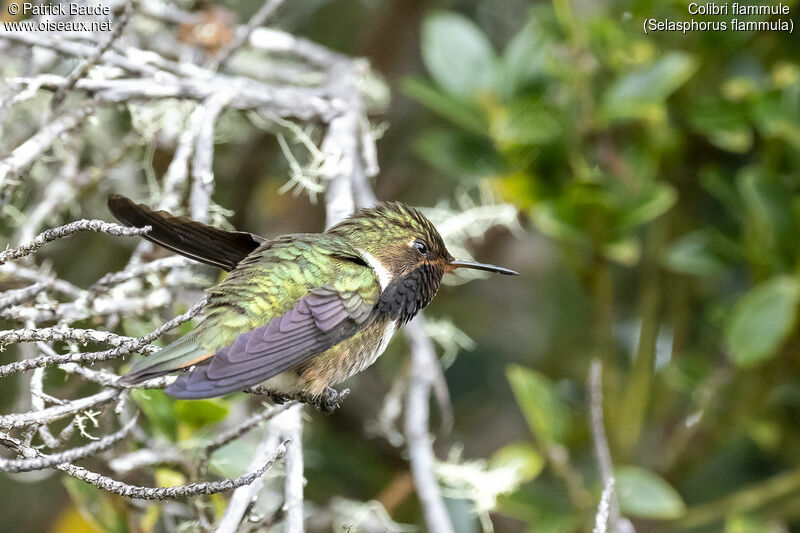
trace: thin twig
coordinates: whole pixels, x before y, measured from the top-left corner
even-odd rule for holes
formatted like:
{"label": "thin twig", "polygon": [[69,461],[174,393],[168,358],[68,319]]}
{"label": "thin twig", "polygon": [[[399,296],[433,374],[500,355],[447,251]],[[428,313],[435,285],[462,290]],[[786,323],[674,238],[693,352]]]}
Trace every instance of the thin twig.
{"label": "thin twig", "polygon": [[0,252],[0,265],[8,261],[29,255],[35,252],[47,243],[57,239],[67,237],[82,231],[101,232],[116,236],[138,236],[148,232],[152,229],[148,226],[141,228],[133,228],[98,220],[88,220],[84,219],[44,231],[27,244]]}
{"label": "thin twig", "polygon": [[258,427],[265,422],[284,412],[289,408],[297,404],[292,402],[288,402],[278,406],[272,406],[257,414],[252,416],[235,427],[220,434],[205,446],[204,451],[205,455],[209,455],[218,449],[239,438],[248,432]]}
{"label": "thin twig", "polygon": [[[236,490],[230,500],[226,509],[225,513],[217,526],[216,533],[235,533],[238,529],[245,515],[253,500],[259,493],[263,485],[263,479],[258,479],[253,483]],[[277,437],[270,432],[265,430],[264,435],[261,441],[255,451],[249,467],[253,469],[253,465],[261,462],[270,452],[274,447]],[[284,442],[284,446],[289,443]]]}
{"label": "thin twig", "polygon": [[[82,123],[86,118],[94,112],[97,106],[95,102],[90,101],[73,109],[42,127],[39,131],[15,149],[6,157],[0,161],[0,191],[5,188],[9,179],[32,163],[38,157],[49,148],[58,137]],[[2,259],[1,264],[9,259]],[[4,257],[0,253],[0,258]]]}
{"label": "thin twig", "polygon": [[[599,358],[595,358],[591,362],[588,380],[589,396],[590,427],[595,454],[604,488],[603,497],[607,499],[607,516],[604,522],[611,531],[616,531],[619,514],[619,505],[614,489],[614,477],[613,464],[607,439],[604,424],[602,386],[602,363]],[[605,491],[609,491],[607,497]]]}
{"label": "thin twig", "polygon": [[[302,120],[317,120],[328,121],[341,111],[341,104],[326,98],[326,89],[302,87],[285,88],[239,79],[221,76],[217,79],[164,79],[144,78],[100,79],[82,78],[75,83],[75,88],[89,92],[97,102],[116,103],[143,100],[155,100],[169,98],[179,98],[197,100],[205,100],[219,92],[231,92],[233,96],[228,107],[241,110],[259,109],[285,117],[295,117]],[[61,76],[46,74],[33,78],[10,78],[4,81],[12,85],[35,86],[42,89],[56,90],[66,83]]]}
{"label": "thin twig", "polygon": [[440,533],[449,533],[455,531],[447,513],[434,473],[435,460],[430,435],[428,430],[429,420],[429,399],[432,385],[433,365],[437,364],[433,344],[424,332],[424,326],[421,315],[417,317],[405,326],[405,333],[410,345],[411,359],[411,373],[406,403],[405,433],[416,490],[421,503],[429,531]]}
{"label": "thin twig", "polygon": [[[172,487],[158,488],[130,485],[74,465],[68,462],[55,465],[55,467],[69,475],[102,489],[127,498],[147,500],[156,500],[173,499],[218,493],[228,491],[243,486],[248,485],[261,477],[279,459],[285,454],[285,443],[282,443],[263,465],[257,470],[234,479],[227,479],[220,481],[196,483]],[[19,441],[7,435],[0,434],[0,443],[14,447],[19,452],[24,454],[39,453],[31,448],[25,446]]]}
{"label": "thin twig", "polygon": [[98,291],[106,289],[111,286],[151,273],[178,268],[182,268],[192,264],[187,258],[179,256],[171,256],[133,266],[119,272],[107,273],[102,277],[89,288],[90,291]]}
{"label": "thin twig", "polygon": [[223,66],[236,50],[240,48],[249,38],[255,28],[262,25],[266,20],[272,16],[279,7],[283,4],[285,0],[267,0],[251,18],[245,26],[238,28],[235,37],[220,50],[209,65],[208,69],[217,70]]}
{"label": "thin twig", "polygon": [[193,182],[190,201],[192,218],[204,222],[208,219],[209,208],[214,187],[214,176],[212,168],[214,145],[215,124],[219,115],[227,104],[231,102],[235,94],[230,91],[212,93],[204,102],[202,106],[202,115],[196,140],[196,146],[192,163],[192,172]]}
{"label": "thin twig", "polygon": [[55,109],[59,107],[68,93],[74,86],[77,81],[85,76],[91,68],[95,66],[103,55],[113,44],[119,37],[126,26],[133,11],[132,0],[127,0],[124,5],[123,12],[117,18],[113,29],[105,39],[87,59],[67,76],[64,84],[55,92],[51,101],[51,108]]}
{"label": "thin twig", "polygon": [[109,360],[133,353],[151,354],[160,349],[150,343],[168,331],[189,320],[201,312],[206,302],[205,298],[192,306],[186,313],[171,319],[152,332],[138,339],[116,335],[108,332],[67,328],[48,328],[0,331],[0,349],[3,345],[18,342],[57,341],[94,342],[118,347],[112,349],[95,352],[46,355],[14,362],[0,366],[0,378],[13,374],[27,371],[35,368],[70,363],[91,363]]}
{"label": "thin twig", "polygon": [[8,263],[0,266],[0,273],[15,278],[36,283],[43,283],[49,288],[68,297],[75,299],[82,297],[84,291],[70,282],[57,278],[50,274],[41,272],[15,263]]}
{"label": "thin twig", "polygon": [[611,515],[612,501],[614,498],[614,488],[615,480],[612,475],[605,483],[604,487],[598,507],[595,519],[595,525],[592,533],[606,533],[608,530],[615,531],[614,527],[611,521]]}
{"label": "thin twig", "polygon": [[42,455],[31,458],[11,460],[0,458],[0,471],[16,473],[49,468],[59,464],[73,461],[97,454],[109,449],[126,437],[135,425],[136,417],[129,421],[118,431],[86,445],[74,448],[50,455]]}
{"label": "thin twig", "polygon": [[95,343],[116,346],[132,345],[137,343],[139,339],[118,335],[110,332],[87,329],[60,327],[8,330],[0,331],[0,347],[17,343],[64,341],[84,343]]}
{"label": "thin twig", "polygon": [[33,411],[25,413],[11,414],[0,416],[0,428],[6,429],[10,429],[47,423],[69,416],[73,415],[81,411],[107,403],[117,397],[121,391],[114,389],[106,389],[94,395],[74,400],[63,404],[50,407],[40,411]]}
{"label": "thin twig", "polygon": [[1,298],[0,296],[0,311],[5,309],[25,302],[34,298],[49,287],[46,282],[37,282],[37,283],[21,289],[7,291],[3,293]]}
{"label": "thin twig", "polygon": [[303,495],[305,483],[304,472],[304,462],[302,444],[302,407],[298,406],[290,410],[282,416],[283,426],[283,435],[288,439],[286,459],[286,474],[284,485],[285,502],[282,508],[285,513],[285,533],[304,533],[304,512]]}

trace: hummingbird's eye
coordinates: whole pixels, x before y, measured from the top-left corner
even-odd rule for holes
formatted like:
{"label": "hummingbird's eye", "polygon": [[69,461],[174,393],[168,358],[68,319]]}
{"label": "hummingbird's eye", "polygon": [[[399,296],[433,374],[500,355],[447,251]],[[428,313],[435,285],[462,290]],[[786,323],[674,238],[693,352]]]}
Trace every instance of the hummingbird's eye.
{"label": "hummingbird's eye", "polygon": [[418,241],[414,241],[413,245],[418,252],[418,253],[424,257],[428,256],[429,250],[427,246],[424,242]]}

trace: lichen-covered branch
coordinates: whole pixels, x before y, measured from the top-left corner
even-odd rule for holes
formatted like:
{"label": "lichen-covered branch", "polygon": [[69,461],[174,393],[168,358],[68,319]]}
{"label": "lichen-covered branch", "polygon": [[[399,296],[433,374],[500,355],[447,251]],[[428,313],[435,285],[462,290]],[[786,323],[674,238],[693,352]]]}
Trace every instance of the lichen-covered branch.
{"label": "lichen-covered branch", "polygon": [[199,314],[205,303],[204,299],[194,305],[185,313],[171,319],[155,330],[139,339],[130,338],[102,331],[67,328],[46,328],[0,331],[0,347],[11,343],[32,342],[72,341],[82,343],[90,343],[108,344],[117,348],[96,352],[57,354],[49,354],[0,366],[0,378],[36,368],[71,363],[91,363],[109,360],[133,353],[151,354],[159,349],[150,343],[165,333]]}
{"label": "lichen-covered branch", "polygon": [[[220,493],[248,485],[258,479],[271,468],[273,464],[285,454],[285,443],[281,443],[277,448],[258,469],[243,475],[237,478],[211,482],[194,483],[186,485],[162,488],[139,486],[127,484],[67,462],[56,464],[54,467],[69,475],[102,489],[127,498],[146,500],[156,500],[173,499]],[[15,449],[18,453],[29,456],[42,456],[39,452],[25,445],[20,441],[7,435],[0,434],[0,444]]]}
{"label": "lichen-covered branch", "polygon": [[102,405],[114,399],[119,395],[121,391],[117,389],[107,389],[93,395],[50,407],[39,411],[32,411],[25,413],[4,415],[0,416],[0,428],[5,429],[10,429],[47,423],[74,415],[81,411]]}
{"label": "lichen-covered branch", "polygon": [[50,468],[60,464],[70,462],[97,454],[109,449],[125,438],[136,424],[137,419],[133,418],[118,431],[85,445],[50,455],[39,455],[35,457],[22,459],[6,459],[0,458],[0,471],[15,473]]}
{"label": "lichen-covered branch", "polygon": [[[591,363],[588,380],[590,424],[593,445],[598,466],[604,488],[595,528],[595,532],[601,523],[612,532],[616,531],[619,514],[619,506],[614,489],[614,477],[613,464],[605,430],[603,410],[602,381],[602,363],[600,359],[594,359]],[[602,521],[599,516],[602,510],[605,516]]]}
{"label": "lichen-covered branch", "polygon": [[[0,160],[0,191],[5,191],[0,196],[0,205],[4,204],[9,195],[5,190],[11,188],[11,178],[29,165],[38,157],[48,149],[58,137],[80,125],[83,120],[94,112],[97,107],[96,102],[88,101],[46,124],[35,134],[15,149],[6,157]],[[0,264],[12,258],[0,255]]]}
{"label": "lichen-covered branch", "polygon": [[437,364],[433,343],[424,333],[423,317],[419,316],[406,325],[405,334],[410,345],[411,363],[411,372],[406,402],[405,426],[404,430],[416,488],[425,516],[429,531],[440,533],[449,533],[455,531],[447,513],[434,472],[435,459],[432,446],[432,438],[429,432],[429,402],[435,369],[431,366]]}
{"label": "lichen-covered branch", "polygon": [[84,231],[101,232],[116,236],[138,236],[149,232],[151,227],[137,228],[131,228],[99,220],[80,220],[55,228],[49,229],[41,233],[29,243],[0,252],[0,265],[12,260],[32,254],[49,242],[70,236],[78,232]]}

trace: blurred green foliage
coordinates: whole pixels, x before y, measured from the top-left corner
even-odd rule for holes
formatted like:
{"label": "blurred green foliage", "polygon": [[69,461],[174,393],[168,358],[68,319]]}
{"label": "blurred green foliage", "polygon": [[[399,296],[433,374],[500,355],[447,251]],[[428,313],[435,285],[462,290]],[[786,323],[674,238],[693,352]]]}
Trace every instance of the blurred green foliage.
{"label": "blurred green foliage", "polygon": [[[767,531],[781,524],[800,528],[800,427],[800,385],[797,320],[800,291],[800,72],[796,37],[782,33],[735,33],[643,34],[640,23],[646,16],[687,20],[686,3],[620,2],[586,4],[558,0],[534,5],[521,29],[499,45],[469,17],[450,11],[431,11],[422,24],[421,54],[430,78],[406,78],[404,92],[443,119],[417,135],[415,153],[439,172],[456,180],[486,180],[528,217],[533,227],[559,245],[562,260],[591,308],[589,323],[571,322],[574,329],[591,331],[586,342],[575,341],[564,353],[546,354],[538,369],[509,365],[507,378],[532,435],[531,449],[546,459],[549,468],[502,504],[500,510],[527,522],[531,532],[590,529],[601,487],[591,449],[584,382],[590,358],[601,358],[604,368],[604,408],[622,514],[649,530]],[[569,503],[560,508],[539,494],[560,492]]]}

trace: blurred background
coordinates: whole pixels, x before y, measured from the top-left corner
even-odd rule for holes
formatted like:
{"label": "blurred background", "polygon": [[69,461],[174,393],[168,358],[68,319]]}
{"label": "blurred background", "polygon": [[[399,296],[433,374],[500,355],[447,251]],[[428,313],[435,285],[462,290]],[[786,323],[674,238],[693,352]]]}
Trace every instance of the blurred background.
{"label": "blurred background", "polygon": [[[373,71],[380,172],[374,185],[378,198],[458,213],[484,205],[513,208],[516,215],[466,243],[474,258],[519,270],[519,278],[493,277],[444,286],[427,312],[444,366],[455,415],[452,430],[436,434],[436,455],[456,467],[439,472],[457,531],[559,532],[590,531],[602,486],[590,434],[587,380],[592,359],[602,361],[605,422],[621,509],[638,531],[800,531],[800,338],[796,327],[800,290],[800,47],[796,34],[784,32],[642,32],[643,18],[690,20],[686,2],[556,0],[552,2],[444,0],[307,0],[285,4],[272,25],[369,62]],[[383,400],[406,365],[407,347],[399,336],[375,366],[347,382],[353,394],[331,418],[313,412],[305,428],[307,496],[322,506],[335,497],[380,502],[395,522],[423,527],[406,460],[380,425]],[[234,113],[223,115],[215,151],[216,201],[231,226],[267,236],[320,230],[324,224],[323,204],[284,190],[289,169],[275,134]],[[0,476],[3,527],[11,531],[128,531],[127,523],[95,521],[58,476]],[[95,177],[56,224],[83,217],[111,219],[103,204],[111,190],[147,201],[149,181],[161,179],[175,146],[134,144],[117,167]],[[124,266],[135,242],[86,234],[50,245],[41,252],[62,277],[82,287]],[[117,131],[87,129],[88,143],[105,150],[137,128],[136,116],[117,121]],[[215,11],[243,23],[261,6],[259,1],[213,3]],[[216,418],[180,419],[169,438],[188,438]],[[35,181],[17,198],[16,210],[31,210],[40,189]],[[0,411],[11,412],[17,394],[11,379],[0,389]],[[128,334],[145,331],[160,319],[123,325]],[[10,241],[16,230],[7,211],[0,236]],[[20,68],[19,61],[3,59],[2,74],[10,77]],[[181,2],[183,10],[211,9],[209,4]],[[236,401],[213,402],[224,416]],[[122,512],[108,497],[106,513]],[[13,350],[0,355],[1,362],[14,360]]]}

